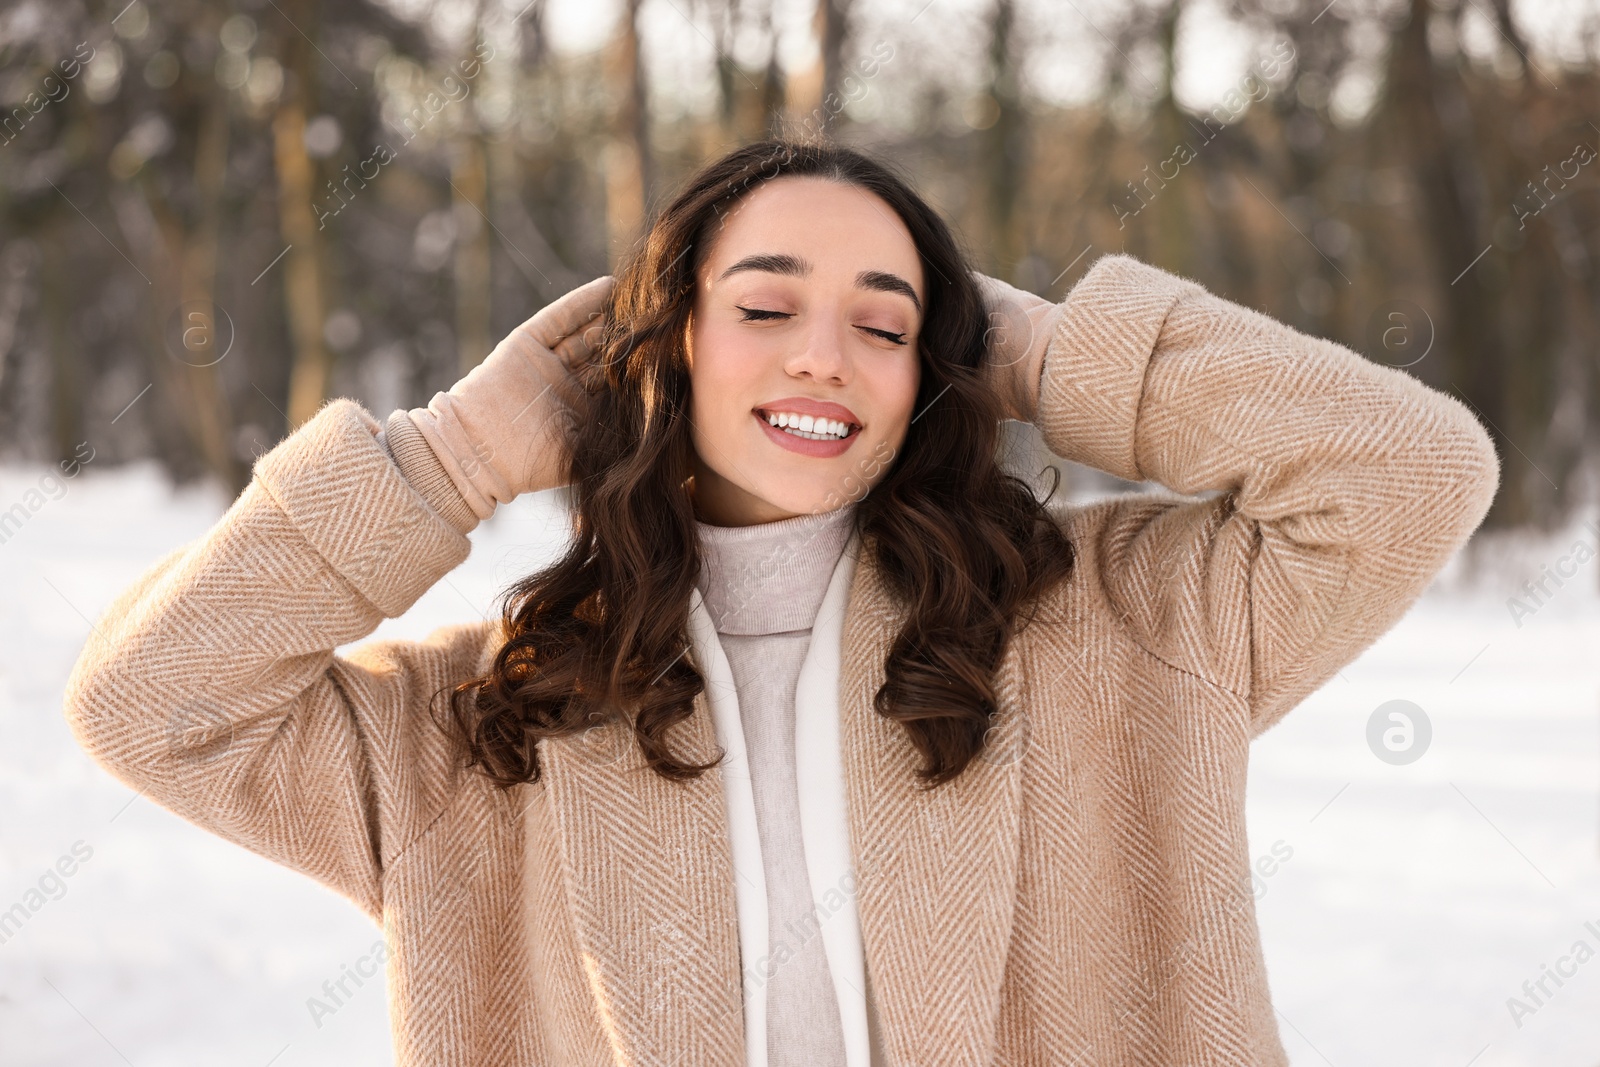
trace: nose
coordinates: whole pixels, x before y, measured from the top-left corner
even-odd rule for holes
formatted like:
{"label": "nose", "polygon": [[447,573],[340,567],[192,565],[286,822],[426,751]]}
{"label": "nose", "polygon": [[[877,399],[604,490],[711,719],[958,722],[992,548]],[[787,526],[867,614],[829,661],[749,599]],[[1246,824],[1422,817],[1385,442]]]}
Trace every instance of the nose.
{"label": "nose", "polygon": [[843,385],[850,381],[853,371],[847,344],[847,332],[852,328],[838,315],[818,314],[812,317],[806,329],[798,335],[799,347],[785,358],[785,371],[794,377],[809,376],[816,381]]}

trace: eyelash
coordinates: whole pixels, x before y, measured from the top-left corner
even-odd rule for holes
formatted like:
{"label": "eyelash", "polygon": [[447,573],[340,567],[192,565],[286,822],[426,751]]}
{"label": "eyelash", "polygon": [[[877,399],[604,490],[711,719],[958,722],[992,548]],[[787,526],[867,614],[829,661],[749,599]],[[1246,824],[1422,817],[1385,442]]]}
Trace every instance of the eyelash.
{"label": "eyelash", "polygon": [[[746,308],[738,305],[734,305],[745,314],[741,321],[757,321],[774,318],[787,318],[788,314],[762,309]],[[859,327],[867,332],[877,335],[896,344],[905,345],[905,334],[864,327]]]}

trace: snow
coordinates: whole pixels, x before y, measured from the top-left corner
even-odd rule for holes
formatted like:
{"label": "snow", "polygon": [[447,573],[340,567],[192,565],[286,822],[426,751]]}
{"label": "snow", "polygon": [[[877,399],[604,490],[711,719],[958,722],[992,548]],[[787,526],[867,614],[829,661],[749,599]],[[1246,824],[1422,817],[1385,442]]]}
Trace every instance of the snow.
{"label": "snow", "polygon": [[[1282,1036],[1296,1066],[1385,1063],[1447,1067],[1594,1067],[1600,1059],[1600,906],[1600,596],[1600,563],[1571,547],[1596,535],[1576,525],[1548,538],[1477,538],[1394,629],[1254,744],[1248,803],[1251,855],[1265,858],[1257,908]],[[76,1067],[118,1064],[390,1065],[392,1061],[382,969],[319,1019],[307,1002],[381,948],[381,932],[351,904],[313,882],[203,831],[126,789],[77,748],[60,713],[63,683],[100,610],[154,560],[209,529],[228,502],[216,490],[175,491],[152,465],[85,471],[52,490],[0,550],[0,913],[20,902],[43,902],[0,947],[0,1063]],[[421,637],[435,626],[493,612],[500,588],[555,556],[565,527],[556,498],[543,494],[519,501],[473,533],[474,554],[378,636]],[[1367,719],[1379,705],[1397,698],[1420,705],[1432,724],[1433,740],[1421,759],[1397,766],[1367,747]],[[1517,619],[1506,600],[1566,554],[1577,573],[1532,614]],[[0,511],[41,486],[42,467],[0,467]],[[1558,986],[1544,968],[1566,970]],[[1470,554],[1494,566],[1468,568]]]}

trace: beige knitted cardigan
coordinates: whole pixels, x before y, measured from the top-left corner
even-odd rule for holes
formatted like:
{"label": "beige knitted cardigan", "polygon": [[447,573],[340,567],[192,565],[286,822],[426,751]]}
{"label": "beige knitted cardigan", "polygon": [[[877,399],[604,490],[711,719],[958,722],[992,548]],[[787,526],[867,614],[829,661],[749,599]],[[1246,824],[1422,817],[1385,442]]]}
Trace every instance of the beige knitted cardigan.
{"label": "beige knitted cardigan", "polygon": [[[1481,521],[1499,482],[1497,453],[1467,407],[1407,375],[1210,294],[1199,285],[1121,254],[1100,257],[1072,290],[1044,363],[1037,427],[1059,456],[1172,489],[1050,509],[1078,549],[1076,570],[1009,645],[997,676],[1000,710],[991,748],[951,785],[924,792],[912,778],[916,757],[902,730],[870,707],[902,616],[866,551],[850,588],[842,642],[841,729],[862,938],[893,1064],[1285,1065],[1258,940],[1244,822],[1248,744],[1394,625]],[[678,785],[646,771],[633,745],[611,728],[541,745],[544,780],[503,793],[461,767],[425,714],[430,693],[480,671],[498,638],[484,622],[440,629],[427,640],[367,642],[345,656],[332,651],[403,611],[468,553],[469,541],[423,501],[375,438],[376,423],[353,401],[335,400],[256,463],[253,480],[210,533],[164,558],[105,612],[73,671],[64,706],[78,741],[128,786],[215,833],[324,882],[383,925],[396,1062],[409,1067],[557,1064],[734,1065],[743,1059],[740,966],[728,831],[718,772]],[[710,756],[715,738],[703,692],[675,739],[691,759]]]}

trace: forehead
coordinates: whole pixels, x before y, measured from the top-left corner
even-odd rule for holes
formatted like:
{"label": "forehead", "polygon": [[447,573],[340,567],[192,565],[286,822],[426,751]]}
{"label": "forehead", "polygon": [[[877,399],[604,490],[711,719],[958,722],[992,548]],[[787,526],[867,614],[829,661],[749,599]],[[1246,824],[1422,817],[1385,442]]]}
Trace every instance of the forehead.
{"label": "forehead", "polygon": [[812,275],[853,275],[865,269],[889,270],[906,278],[919,292],[923,292],[921,261],[908,227],[882,197],[859,186],[809,176],[777,178],[762,183],[739,201],[713,232],[712,244],[701,272],[703,280],[713,283],[729,264],[754,253],[782,253],[796,256],[816,266]]}

